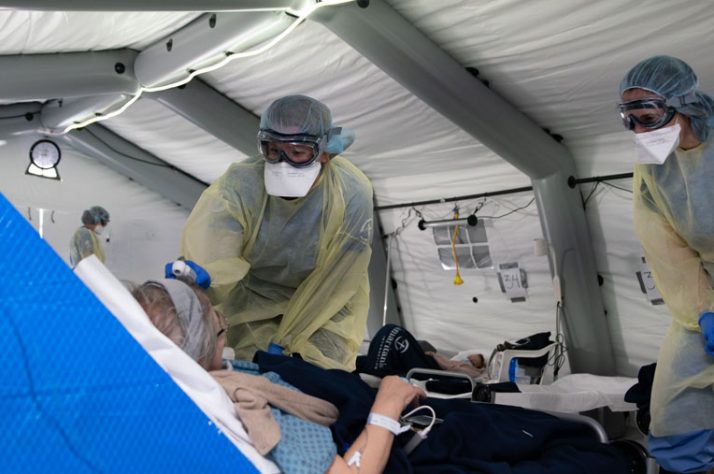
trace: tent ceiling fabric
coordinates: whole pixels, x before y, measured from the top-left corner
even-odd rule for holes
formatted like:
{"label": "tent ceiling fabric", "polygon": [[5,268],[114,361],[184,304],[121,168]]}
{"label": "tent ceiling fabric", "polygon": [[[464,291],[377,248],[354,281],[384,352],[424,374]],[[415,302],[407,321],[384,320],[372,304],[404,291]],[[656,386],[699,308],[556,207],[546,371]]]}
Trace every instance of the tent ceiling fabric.
{"label": "tent ceiling fabric", "polygon": [[[462,64],[478,68],[481,77],[490,81],[490,87],[539,124],[564,137],[566,146],[570,147],[570,141],[597,140],[592,146],[602,145],[601,137],[611,134],[623,135],[616,113],[617,86],[625,72],[638,61],[654,54],[670,54],[687,60],[696,71],[701,71],[700,84],[705,91],[714,88],[714,74],[705,74],[714,70],[714,58],[710,53],[710,46],[714,40],[711,3],[704,1],[631,1],[610,0],[536,1],[503,0],[488,2],[453,0],[434,2],[427,0],[389,0],[393,7]],[[607,152],[611,150],[606,146],[596,160],[575,154],[579,175],[584,176],[630,171],[631,163]]]}
{"label": "tent ceiling fabric", "polygon": [[[353,128],[357,137],[354,144],[345,154],[369,176],[375,187],[377,203],[384,205],[424,198],[423,186],[435,190],[428,198],[438,198],[472,193],[474,189],[498,190],[503,181],[519,185],[528,185],[527,177],[494,154],[416,97],[322,26],[308,21],[292,33],[289,40],[279,43],[262,56],[241,59],[205,76],[207,82],[258,115],[278,96],[299,93],[317,97],[331,107],[335,124]],[[448,196],[444,194],[444,183],[434,183],[433,173],[457,173],[464,179],[464,188],[449,182]],[[398,194],[385,182],[397,178],[407,178],[419,192]],[[276,73],[269,63],[279,70],[290,70],[290,74]],[[490,171],[482,176],[479,170],[482,166]],[[439,159],[446,155],[448,160]]]}
{"label": "tent ceiling fabric", "polygon": [[175,114],[157,102],[142,98],[122,114],[102,123],[111,130],[189,174],[209,184],[220,176],[231,163],[245,159],[245,155],[205,132],[182,117]]}
{"label": "tent ceiling fabric", "polygon": [[[564,137],[563,143],[573,156],[578,177],[631,172],[631,138],[621,127],[615,112],[618,81],[629,67],[651,54],[671,54],[687,60],[700,74],[702,90],[714,91],[714,57],[710,53],[714,38],[714,10],[708,1],[535,0],[527,3],[520,0],[385,0],[392,8],[465,67],[475,67],[491,89],[540,126]],[[257,117],[278,96],[296,93],[314,96],[331,106],[336,124],[354,128],[358,138],[345,155],[369,176],[375,187],[377,206],[467,195],[531,185],[529,178],[422,101],[323,26],[309,19],[273,48],[258,56],[241,58],[199,78]],[[392,266],[405,321],[420,337],[452,349],[489,348],[506,339],[553,326],[553,299],[547,260],[532,257],[532,239],[543,235],[534,206],[490,223],[497,261],[520,261],[531,281],[528,304],[512,304],[503,298],[493,271],[465,271],[466,285],[453,287],[451,273],[441,270],[431,233],[417,231],[414,216],[407,208],[381,212],[384,234],[409,224],[394,242]],[[669,319],[666,308],[648,305],[634,278],[642,254],[631,226],[631,196],[626,192],[602,185],[593,195],[586,209],[599,272],[604,278],[602,292],[615,345],[619,373],[634,375],[638,366],[653,360]],[[141,51],[196,19],[202,12],[48,12],[0,9],[0,55],[64,53],[126,49]],[[102,125],[172,165],[207,183],[217,179],[230,163],[248,156],[155,101],[142,98],[120,115],[105,121]],[[0,177],[3,192],[16,193],[22,205],[53,205],[39,184],[26,187],[6,184]],[[533,196],[529,193],[489,200],[483,210],[496,217],[526,204]],[[454,203],[420,208],[426,217],[448,217]],[[3,164],[14,173],[23,167],[10,163],[9,149],[0,147]],[[170,213],[171,231],[175,233],[182,213]],[[479,200],[457,202],[463,210],[474,210]],[[107,180],[94,166],[82,171]],[[626,179],[616,185],[626,188],[631,185]],[[0,93],[0,104],[12,103]],[[13,154],[23,146],[11,143]],[[583,194],[592,191],[591,185],[582,187]],[[175,234],[161,241],[178,241]],[[75,201],[64,212],[74,212]],[[82,160],[70,152],[75,164]]]}

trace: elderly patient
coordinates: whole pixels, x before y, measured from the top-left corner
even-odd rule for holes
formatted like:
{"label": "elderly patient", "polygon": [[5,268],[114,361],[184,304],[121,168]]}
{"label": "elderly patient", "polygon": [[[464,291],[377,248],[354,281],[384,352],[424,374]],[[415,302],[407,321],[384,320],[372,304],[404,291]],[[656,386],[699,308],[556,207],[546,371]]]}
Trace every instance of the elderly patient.
{"label": "elderly patient", "polygon": [[384,377],[376,393],[355,374],[337,369],[324,369],[295,357],[257,352],[253,362],[221,360],[225,337],[226,320],[211,305],[203,289],[190,282],[169,279],[145,282],[132,293],[156,327],[203,367],[220,383],[234,403],[235,410],[256,449],[286,473],[347,472],[374,473],[378,472],[424,474],[437,472],[464,473],[468,472],[542,474],[578,472],[582,474],[625,474],[627,465],[615,448],[600,443],[588,427],[539,412],[511,407],[452,400],[428,399],[421,401],[438,415],[439,420],[431,419],[429,428],[423,429],[414,418],[412,430],[397,421],[407,406],[423,398],[425,393],[395,376]]}
{"label": "elderly patient", "polygon": [[424,396],[424,392],[395,376],[387,377],[382,381],[371,409],[370,421],[343,456],[339,456],[328,426],[336,420],[339,413],[336,407],[331,403],[298,391],[273,374],[273,382],[267,377],[250,374],[251,370],[257,375],[257,367],[250,363],[238,363],[237,367],[244,371],[225,370],[221,358],[226,339],[226,321],[213,307],[201,287],[175,279],[149,281],[134,289],[132,293],[157,328],[203,367],[222,385],[235,404],[236,411],[257,450],[273,460],[283,472],[352,472],[352,467],[363,473],[382,472],[389,456],[400,414],[411,403]]}

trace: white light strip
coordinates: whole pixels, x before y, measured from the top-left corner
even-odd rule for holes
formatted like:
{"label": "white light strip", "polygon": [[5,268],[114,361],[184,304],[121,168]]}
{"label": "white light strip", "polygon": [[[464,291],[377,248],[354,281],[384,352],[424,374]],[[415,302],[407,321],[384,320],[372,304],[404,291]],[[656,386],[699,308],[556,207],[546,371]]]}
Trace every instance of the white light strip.
{"label": "white light strip", "polygon": [[123,106],[116,110],[109,113],[93,117],[84,121],[70,125],[60,132],[51,132],[52,135],[63,135],[74,129],[82,128],[94,123],[102,121],[116,116],[122,113],[140,98],[144,90],[140,88],[138,92],[128,101]]}
{"label": "white light strip", "polygon": [[[196,76],[219,69],[234,59],[253,56],[261,54],[271,48],[284,38],[296,28],[311,14],[318,9],[324,7],[353,2],[354,0],[323,0],[322,2],[311,4],[299,11],[295,11],[291,9],[279,9],[276,11],[285,11],[298,17],[295,21],[282,32],[260,48],[254,49],[244,52],[227,54],[223,59],[216,63],[198,70],[192,72],[188,76],[173,83],[161,86],[147,87],[141,87],[135,95],[120,108],[112,112],[93,117],[84,121],[70,125],[60,132],[50,132],[59,135],[65,134],[72,130],[82,128],[87,126],[116,116],[122,113],[129,107],[139,99],[144,92],[159,92],[186,84],[192,80]],[[260,34],[259,30],[256,34]]]}

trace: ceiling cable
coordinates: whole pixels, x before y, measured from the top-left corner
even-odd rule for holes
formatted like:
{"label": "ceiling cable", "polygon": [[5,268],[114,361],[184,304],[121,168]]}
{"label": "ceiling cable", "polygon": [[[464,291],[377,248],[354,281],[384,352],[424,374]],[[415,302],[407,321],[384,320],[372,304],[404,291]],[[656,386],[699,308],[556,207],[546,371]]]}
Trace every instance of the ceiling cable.
{"label": "ceiling cable", "polygon": [[98,113],[89,119],[71,124],[60,132],[52,132],[48,134],[59,135],[65,134],[72,130],[85,127],[94,123],[112,118],[121,114],[138,100],[144,92],[157,92],[181,86],[188,83],[196,76],[219,69],[234,59],[259,55],[270,49],[289,34],[315,11],[323,7],[353,2],[355,0],[325,0],[318,2],[312,3],[298,12],[291,9],[284,9],[285,12],[297,17],[286,29],[261,47],[238,53],[226,51],[223,58],[215,64],[190,72],[188,76],[172,83],[160,86],[147,87],[141,86],[134,96],[118,109],[109,113]]}

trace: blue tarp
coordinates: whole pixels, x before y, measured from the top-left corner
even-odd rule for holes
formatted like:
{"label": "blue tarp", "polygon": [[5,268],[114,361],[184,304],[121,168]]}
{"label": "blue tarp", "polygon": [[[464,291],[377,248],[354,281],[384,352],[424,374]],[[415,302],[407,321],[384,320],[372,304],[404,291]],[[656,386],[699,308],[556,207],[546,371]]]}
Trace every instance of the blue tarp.
{"label": "blue tarp", "polygon": [[0,194],[0,426],[0,471],[5,472],[211,472],[256,472],[254,467],[181,390],[83,284],[6,199]]}

